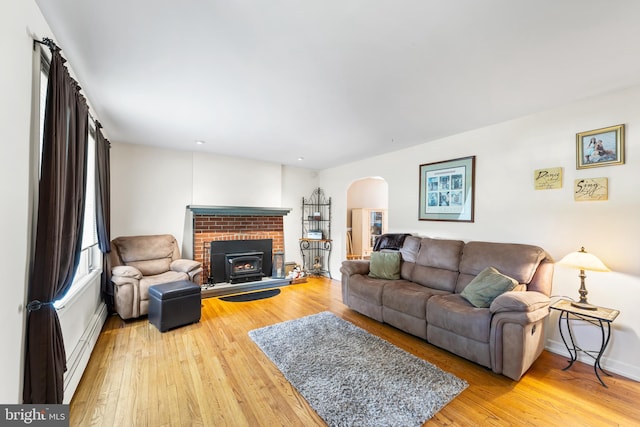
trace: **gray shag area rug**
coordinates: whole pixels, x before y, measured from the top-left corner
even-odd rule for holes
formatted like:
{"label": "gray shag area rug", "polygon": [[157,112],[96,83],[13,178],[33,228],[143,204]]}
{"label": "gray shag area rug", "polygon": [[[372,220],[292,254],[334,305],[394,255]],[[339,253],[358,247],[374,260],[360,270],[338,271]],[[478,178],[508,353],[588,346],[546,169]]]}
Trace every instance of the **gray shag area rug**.
{"label": "gray shag area rug", "polygon": [[466,382],[364,330],[328,312],[317,314],[249,331],[249,336],[273,362],[290,382],[329,426],[420,426],[452,400],[468,386]]}

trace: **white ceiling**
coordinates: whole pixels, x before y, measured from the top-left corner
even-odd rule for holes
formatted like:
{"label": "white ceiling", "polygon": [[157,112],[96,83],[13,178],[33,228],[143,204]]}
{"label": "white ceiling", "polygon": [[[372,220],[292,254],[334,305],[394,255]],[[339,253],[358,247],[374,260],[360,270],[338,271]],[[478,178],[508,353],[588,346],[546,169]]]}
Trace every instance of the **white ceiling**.
{"label": "white ceiling", "polygon": [[110,141],[224,154],[310,168],[322,169],[474,129],[640,83],[640,0],[236,0],[36,0],[100,121]]}

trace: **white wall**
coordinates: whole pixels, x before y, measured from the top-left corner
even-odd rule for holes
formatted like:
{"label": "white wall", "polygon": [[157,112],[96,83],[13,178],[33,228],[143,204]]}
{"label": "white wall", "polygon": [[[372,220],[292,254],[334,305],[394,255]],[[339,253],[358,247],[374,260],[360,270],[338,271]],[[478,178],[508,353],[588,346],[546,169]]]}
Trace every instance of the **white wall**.
{"label": "white wall", "polygon": [[[434,237],[536,244],[546,249],[556,261],[582,246],[599,257],[612,269],[613,273],[586,273],[590,302],[622,311],[613,325],[613,335],[603,363],[604,368],[640,380],[640,309],[640,246],[637,241],[640,236],[640,193],[637,188],[640,171],[639,141],[640,135],[640,86],[630,89],[578,102],[568,106],[427,143],[411,148],[321,171],[319,184],[333,197],[336,212],[347,211],[346,196],[349,185],[358,178],[377,175],[385,179],[389,186],[389,232],[407,232]],[[419,164],[476,155],[475,223],[418,221]],[[576,170],[575,133],[613,125],[626,123],[626,165]],[[575,178],[607,177],[609,181],[609,200],[598,202],[574,202],[573,185]],[[563,167],[563,189],[539,191],[533,189],[533,170],[551,167]],[[577,298],[579,283],[576,271],[557,266],[555,275],[553,294]],[[550,317],[547,347],[553,352],[567,353],[557,331],[557,313]],[[583,349],[599,348],[600,343],[599,330],[591,328],[580,328],[579,336]],[[333,258],[332,271],[338,271],[340,260],[346,258],[344,253]],[[335,215],[334,229],[347,226],[341,215]],[[344,248],[344,243],[336,242],[335,248]]]}
{"label": "white wall", "polygon": [[281,168],[280,164],[201,153],[193,153],[193,205],[200,205],[271,207],[281,207]]}
{"label": "white wall", "polygon": [[[309,198],[314,189],[318,187],[318,172],[313,170],[298,168],[287,166],[282,166],[282,199],[283,207],[292,208],[291,212],[283,218],[284,231],[285,237],[285,260],[288,262],[295,262],[302,265],[302,258],[299,244],[299,240],[302,236],[302,198]],[[332,214],[335,216],[335,210]]]}
{"label": "white wall", "polygon": [[134,144],[120,144],[112,142],[111,155],[111,237],[130,235],[165,234],[173,234],[180,243],[183,236],[185,209],[193,201],[193,155],[188,152],[152,148]]}
{"label": "white wall", "polygon": [[167,233],[175,235],[180,244],[185,238],[184,233],[187,205],[273,207],[292,208],[291,212],[284,218],[286,260],[300,262],[298,241],[300,237],[301,197],[310,195],[317,184],[317,173],[307,169],[287,167],[272,163],[213,155],[199,152],[178,151],[131,144],[112,143],[111,156],[112,236]]}
{"label": "white wall", "polygon": [[51,33],[34,1],[19,1],[2,7],[0,18],[0,46],[2,53],[0,88],[1,99],[0,104],[0,192],[2,199],[0,210],[0,235],[4,241],[0,248],[0,270],[4,276],[0,286],[2,297],[0,301],[0,341],[4,350],[0,354],[0,403],[15,404],[22,401],[24,311],[29,243],[29,168],[30,126],[32,83],[32,33],[37,37],[51,36]]}

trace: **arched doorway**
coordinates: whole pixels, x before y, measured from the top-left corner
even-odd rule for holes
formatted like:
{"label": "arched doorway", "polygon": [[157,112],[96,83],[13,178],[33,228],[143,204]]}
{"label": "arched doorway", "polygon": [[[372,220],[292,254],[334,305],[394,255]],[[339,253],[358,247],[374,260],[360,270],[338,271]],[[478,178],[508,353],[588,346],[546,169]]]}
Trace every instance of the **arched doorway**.
{"label": "arched doorway", "polygon": [[387,231],[388,193],[388,183],[381,177],[367,177],[354,181],[347,190],[347,223],[346,249],[347,259],[360,259],[368,257],[376,237]]}

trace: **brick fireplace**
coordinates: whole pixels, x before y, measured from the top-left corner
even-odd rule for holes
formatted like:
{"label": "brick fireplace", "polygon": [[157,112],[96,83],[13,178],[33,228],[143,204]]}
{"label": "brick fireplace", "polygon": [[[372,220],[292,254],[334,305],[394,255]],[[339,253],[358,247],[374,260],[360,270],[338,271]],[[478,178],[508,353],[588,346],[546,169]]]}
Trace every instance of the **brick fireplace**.
{"label": "brick fireplace", "polygon": [[202,285],[206,282],[210,269],[210,261],[209,256],[210,242],[216,241],[272,239],[273,252],[284,252],[284,236],[283,217],[289,213],[291,209],[283,208],[241,207],[211,206],[195,206],[191,205],[186,208],[192,215],[192,248],[193,259],[203,264]]}

